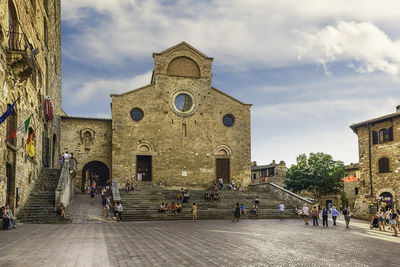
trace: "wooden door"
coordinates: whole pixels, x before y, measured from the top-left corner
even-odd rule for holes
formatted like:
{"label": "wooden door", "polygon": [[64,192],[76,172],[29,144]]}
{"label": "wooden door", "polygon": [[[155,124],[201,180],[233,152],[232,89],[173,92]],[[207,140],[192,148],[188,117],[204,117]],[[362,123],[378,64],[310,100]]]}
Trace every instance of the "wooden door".
{"label": "wooden door", "polygon": [[229,159],[216,159],[216,175],[217,175],[216,179],[222,178],[224,182],[224,184],[229,184],[230,182],[230,163]]}
{"label": "wooden door", "polygon": [[137,180],[146,181],[152,181],[152,157],[150,156],[137,156],[137,165],[136,163],[137,169]]}

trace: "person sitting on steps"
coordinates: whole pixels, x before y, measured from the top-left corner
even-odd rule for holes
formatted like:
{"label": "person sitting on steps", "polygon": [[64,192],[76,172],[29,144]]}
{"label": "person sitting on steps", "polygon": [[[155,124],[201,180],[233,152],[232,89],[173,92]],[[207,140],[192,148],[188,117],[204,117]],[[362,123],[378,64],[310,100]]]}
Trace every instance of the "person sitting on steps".
{"label": "person sitting on steps", "polygon": [[57,206],[56,211],[56,212],[59,216],[60,214],[60,217],[65,219],[66,218],[65,213],[65,207],[63,203],[62,202]]}
{"label": "person sitting on steps", "polygon": [[181,202],[178,202],[176,205],[176,209],[177,213],[180,213],[182,209],[182,205]]}
{"label": "person sitting on steps", "polygon": [[172,202],[170,206],[170,212],[172,212],[176,214],[176,207],[174,202]]}

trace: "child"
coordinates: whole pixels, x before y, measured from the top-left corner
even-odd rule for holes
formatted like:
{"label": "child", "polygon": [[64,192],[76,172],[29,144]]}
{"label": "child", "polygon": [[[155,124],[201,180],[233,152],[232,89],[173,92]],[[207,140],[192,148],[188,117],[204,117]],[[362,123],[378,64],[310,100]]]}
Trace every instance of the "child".
{"label": "child", "polygon": [[196,203],[193,203],[192,210],[192,217],[194,222],[198,221],[197,220],[197,208]]}

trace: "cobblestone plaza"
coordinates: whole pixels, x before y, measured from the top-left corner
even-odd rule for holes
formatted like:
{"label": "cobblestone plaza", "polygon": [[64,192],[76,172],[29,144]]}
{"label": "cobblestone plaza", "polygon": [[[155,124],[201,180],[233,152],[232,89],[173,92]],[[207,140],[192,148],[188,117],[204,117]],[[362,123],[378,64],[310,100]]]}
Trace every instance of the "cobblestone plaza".
{"label": "cobblestone plaza", "polygon": [[0,247],[0,266],[398,266],[398,252],[400,252],[400,238],[392,237],[390,232],[385,233],[370,229],[367,223],[353,220],[350,229],[345,228],[344,223],[340,220],[338,226],[326,228],[322,227],[305,226],[301,220],[242,220],[238,223],[233,223],[229,220],[171,221],[105,223],[99,219],[87,223],[56,225],[41,225],[29,224],[23,225],[16,230],[2,231],[0,235],[2,241]]}

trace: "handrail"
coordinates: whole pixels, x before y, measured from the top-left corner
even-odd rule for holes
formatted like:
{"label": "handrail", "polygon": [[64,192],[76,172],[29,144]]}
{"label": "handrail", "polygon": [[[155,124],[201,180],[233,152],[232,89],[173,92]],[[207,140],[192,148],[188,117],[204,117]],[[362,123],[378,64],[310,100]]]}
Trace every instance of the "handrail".
{"label": "handrail", "polygon": [[277,188],[293,196],[306,202],[310,204],[311,204],[315,203],[308,198],[305,198],[292,192],[291,191],[284,188],[273,183],[266,183]]}
{"label": "handrail", "polygon": [[76,173],[76,160],[72,158],[72,159],[65,158],[59,179],[57,187],[55,191],[55,206],[57,206],[61,203],[63,203],[66,208],[70,203],[72,199],[74,191],[74,184]]}
{"label": "handrail", "polygon": [[116,179],[112,179],[112,197],[114,201],[119,201],[121,200],[120,193],[118,186],[118,183]]}

